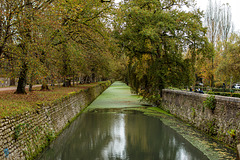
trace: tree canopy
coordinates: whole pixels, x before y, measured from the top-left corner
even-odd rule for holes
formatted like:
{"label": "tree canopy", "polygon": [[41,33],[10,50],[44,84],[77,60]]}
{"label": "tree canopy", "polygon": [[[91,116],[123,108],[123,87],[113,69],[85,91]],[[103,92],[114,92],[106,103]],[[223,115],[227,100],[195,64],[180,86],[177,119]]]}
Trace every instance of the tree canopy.
{"label": "tree canopy", "polygon": [[[184,11],[181,7],[191,5],[186,1],[170,1],[164,0],[160,1],[156,0],[149,1],[143,0],[137,1],[133,0],[123,4],[118,8],[116,17],[119,21],[115,25],[115,35],[119,40],[119,45],[124,48],[129,58],[128,67],[129,84],[134,88],[136,92],[141,92],[146,99],[160,95],[161,95],[161,90],[166,87],[171,85],[176,86],[190,85],[191,81],[191,74],[194,70],[196,58],[198,54],[207,55],[211,47],[205,35],[207,29],[203,27],[201,19],[203,14],[198,10],[190,11]],[[184,58],[187,53],[191,54],[188,58]]]}
{"label": "tree canopy", "polygon": [[27,83],[31,84],[37,81],[44,84],[50,82],[52,83],[58,80],[64,80],[64,85],[67,79],[79,80],[84,83],[107,79],[109,79],[111,75],[115,73],[112,69],[113,64],[115,60],[113,49],[115,44],[111,42],[110,32],[112,31],[107,26],[109,22],[108,16],[113,8],[113,3],[104,4],[97,0],[78,1],[72,0],[67,1],[63,0],[58,1],[50,0],[43,0],[39,1],[31,0],[12,0],[8,1],[1,1],[0,6],[2,10],[0,17],[2,20],[0,23],[0,39],[1,75],[6,75],[13,78],[18,78],[18,88],[16,93],[25,93],[25,87]]}

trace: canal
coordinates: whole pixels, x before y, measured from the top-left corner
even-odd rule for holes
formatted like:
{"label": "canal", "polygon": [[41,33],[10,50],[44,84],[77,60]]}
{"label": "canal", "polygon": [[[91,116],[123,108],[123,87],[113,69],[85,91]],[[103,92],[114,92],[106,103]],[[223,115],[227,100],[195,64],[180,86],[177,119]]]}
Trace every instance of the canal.
{"label": "canal", "polygon": [[[157,159],[168,160],[194,160],[217,159],[234,159],[235,153],[227,148],[219,144],[208,137],[200,133],[188,125],[163,112],[160,114],[152,114],[157,110],[153,107],[147,107],[139,102],[140,99],[135,95],[131,95],[129,87],[120,82],[116,82],[110,87],[91,104],[84,113],[79,116],[48,148],[38,159],[41,160],[153,160]],[[140,112],[135,110],[142,110]]]}

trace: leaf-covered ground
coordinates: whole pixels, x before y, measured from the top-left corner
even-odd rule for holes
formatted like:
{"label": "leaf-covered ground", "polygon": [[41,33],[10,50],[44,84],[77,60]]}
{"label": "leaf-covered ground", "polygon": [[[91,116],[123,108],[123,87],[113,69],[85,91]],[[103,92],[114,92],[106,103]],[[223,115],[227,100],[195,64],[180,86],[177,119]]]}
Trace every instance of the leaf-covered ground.
{"label": "leaf-covered ground", "polygon": [[62,87],[56,86],[48,91],[40,91],[40,87],[38,88],[34,88],[33,92],[28,92],[28,90],[26,95],[16,94],[13,93],[16,91],[1,91],[0,94],[0,118],[6,117],[9,116],[13,116],[27,111],[31,111],[35,109],[37,106],[36,104],[42,103],[46,103],[54,101],[68,95],[69,94],[73,92],[77,92],[84,89],[94,86],[100,83],[102,82],[97,83],[93,83],[89,84],[77,85],[70,87]]}

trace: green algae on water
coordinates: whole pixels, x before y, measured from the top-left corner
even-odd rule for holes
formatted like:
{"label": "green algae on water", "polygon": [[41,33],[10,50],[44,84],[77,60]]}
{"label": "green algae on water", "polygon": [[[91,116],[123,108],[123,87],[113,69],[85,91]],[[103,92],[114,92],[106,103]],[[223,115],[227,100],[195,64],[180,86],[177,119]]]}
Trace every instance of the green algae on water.
{"label": "green algae on water", "polygon": [[106,90],[89,106],[88,106],[87,110],[90,110],[100,108],[118,108],[137,107],[141,107],[140,101],[141,99],[142,98],[136,95],[132,95],[130,91],[130,87],[125,84],[126,83],[119,82],[115,82]]}

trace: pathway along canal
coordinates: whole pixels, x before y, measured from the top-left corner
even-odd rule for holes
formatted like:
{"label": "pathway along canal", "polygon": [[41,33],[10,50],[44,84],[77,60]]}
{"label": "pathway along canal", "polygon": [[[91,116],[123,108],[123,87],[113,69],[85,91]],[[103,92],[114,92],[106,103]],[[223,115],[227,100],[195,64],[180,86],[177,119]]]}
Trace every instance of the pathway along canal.
{"label": "pathway along canal", "polygon": [[[194,160],[217,159],[234,159],[235,153],[198,132],[188,125],[163,112],[155,107],[151,107],[147,108],[141,105],[137,96],[130,94],[130,88],[121,82],[116,82],[110,87],[89,106],[86,112],[80,115],[50,146],[39,158],[39,160],[155,160],[159,159],[166,160]],[[138,109],[127,109],[124,107],[138,107]],[[135,111],[140,109],[142,112]]]}

